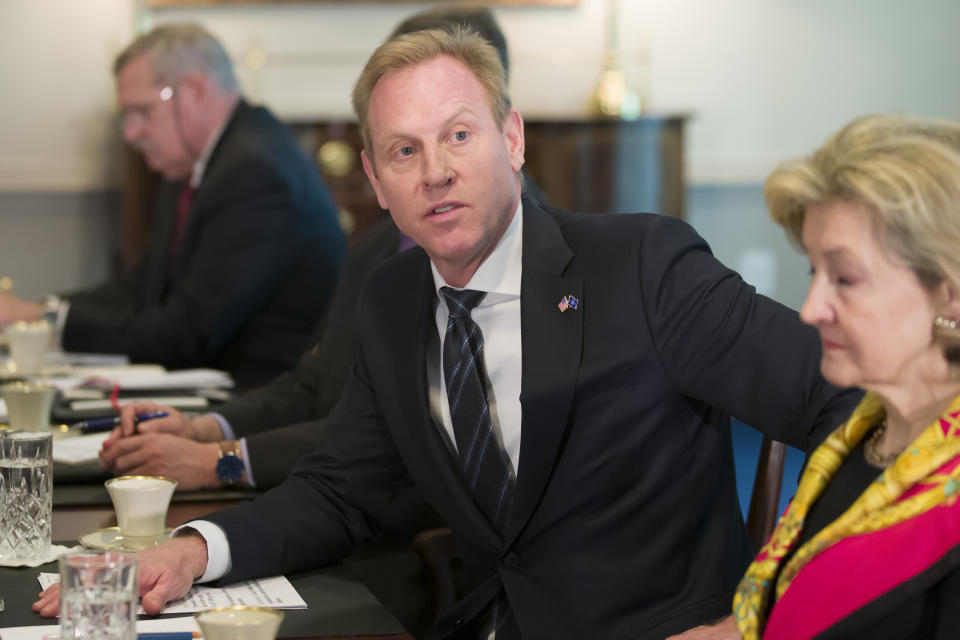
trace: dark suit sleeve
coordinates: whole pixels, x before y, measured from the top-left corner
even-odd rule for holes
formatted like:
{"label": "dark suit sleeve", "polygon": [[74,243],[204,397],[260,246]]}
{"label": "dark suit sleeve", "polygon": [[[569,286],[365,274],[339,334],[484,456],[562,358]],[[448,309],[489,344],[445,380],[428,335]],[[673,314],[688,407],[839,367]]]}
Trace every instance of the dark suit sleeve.
{"label": "dark suit sleeve", "polygon": [[258,489],[268,489],[281,483],[288,475],[299,459],[314,449],[319,439],[325,424],[324,419],[307,422],[301,422],[265,431],[246,437],[247,450],[253,478]]}
{"label": "dark suit sleeve", "polygon": [[102,296],[79,294],[72,297],[63,338],[64,347],[69,350],[87,350],[92,346],[98,350],[127,353],[135,360],[161,362],[171,366],[195,366],[209,361],[237,331],[241,324],[269,299],[273,291],[281,286],[284,275],[290,271],[300,252],[294,250],[300,222],[287,183],[272,164],[250,157],[233,169],[229,186],[219,185],[209,206],[189,266],[180,283],[159,303],[148,305],[103,305]]}
{"label": "dark suit sleeve", "polygon": [[806,450],[811,432],[837,427],[849,414],[862,394],[856,390],[840,390],[827,383],[819,373],[821,346],[816,330],[801,323],[797,312],[755,292],[754,288],[714,258],[705,242],[687,225],[669,217],[657,217],[651,222],[642,239],[640,276],[647,318],[660,359],[670,378],[684,393],[708,406],[716,407],[780,441]]}
{"label": "dark suit sleeve", "polygon": [[266,385],[229,401],[217,410],[228,422],[238,438],[270,433],[285,425],[322,418],[316,410],[318,386],[321,382],[325,365],[322,359],[314,349],[303,354],[295,370],[282,374]]}
{"label": "dark suit sleeve", "polygon": [[221,581],[228,583],[256,576],[293,572],[336,561],[354,551],[361,542],[379,535],[378,519],[389,507],[398,492],[411,484],[382,416],[362,356],[355,367],[341,401],[330,415],[314,452],[301,459],[287,480],[258,499],[214,514],[206,518],[224,528],[230,545],[232,569]]}
{"label": "dark suit sleeve", "polygon": [[[352,365],[356,359],[358,338],[357,333],[356,310],[358,296],[370,272],[386,258],[395,254],[399,240],[399,233],[389,218],[385,218],[359,237],[349,250],[325,318],[317,327],[311,339],[311,349],[302,355],[295,369],[279,376],[269,383],[224,405],[219,411],[228,421],[238,437],[247,437],[285,425],[324,418],[340,398]],[[256,447],[249,449],[252,462],[260,455]]]}

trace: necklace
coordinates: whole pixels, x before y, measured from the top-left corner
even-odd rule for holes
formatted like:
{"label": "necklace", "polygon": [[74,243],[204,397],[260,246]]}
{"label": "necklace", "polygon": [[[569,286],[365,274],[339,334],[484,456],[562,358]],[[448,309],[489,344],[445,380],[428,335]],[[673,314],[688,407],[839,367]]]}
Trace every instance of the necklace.
{"label": "necklace", "polygon": [[886,418],[884,418],[868,438],[864,446],[864,455],[867,462],[873,466],[881,468],[886,468],[895,461],[900,454],[899,451],[883,454],[878,453],[877,449],[882,438],[886,430],[887,424]]}

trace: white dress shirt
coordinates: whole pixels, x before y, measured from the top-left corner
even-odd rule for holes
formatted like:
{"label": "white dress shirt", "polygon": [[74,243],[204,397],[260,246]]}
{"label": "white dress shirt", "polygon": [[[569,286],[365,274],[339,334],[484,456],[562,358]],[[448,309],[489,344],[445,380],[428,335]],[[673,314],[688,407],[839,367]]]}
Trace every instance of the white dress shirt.
{"label": "white dress shirt", "polygon": [[[484,369],[487,375],[485,382],[493,427],[510,458],[515,474],[519,468],[521,407],[520,402],[520,386],[522,377],[520,296],[522,267],[522,205],[518,205],[516,213],[496,248],[480,266],[464,288],[488,293],[473,310],[470,316],[482,331]],[[428,352],[427,369],[431,415],[444,429],[455,450],[456,444],[442,370],[442,351],[449,314],[445,298],[439,292],[440,287],[448,285],[431,262],[437,297],[435,316],[439,343],[434,342]]]}

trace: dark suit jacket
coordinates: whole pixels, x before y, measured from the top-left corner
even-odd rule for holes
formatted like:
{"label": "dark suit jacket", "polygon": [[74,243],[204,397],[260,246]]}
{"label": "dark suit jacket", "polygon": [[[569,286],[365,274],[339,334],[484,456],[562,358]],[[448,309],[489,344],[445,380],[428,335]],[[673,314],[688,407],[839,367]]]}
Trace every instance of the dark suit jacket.
{"label": "dark suit jacket", "polygon": [[348,253],[324,321],[319,324],[312,339],[314,346],[302,355],[295,369],[279,376],[263,387],[242,395],[217,409],[225,417],[238,437],[245,437],[254,479],[260,488],[267,488],[280,483],[288,474],[298,459],[315,447],[322,424],[316,421],[324,419],[340,398],[351,368],[356,358],[359,339],[356,320],[356,307],[360,292],[369,274],[386,259],[396,254],[400,239],[400,233],[390,218],[386,216],[353,242]]}
{"label": "dark suit jacket", "polygon": [[163,183],[157,196],[149,245],[136,269],[128,276],[89,291],[69,295],[70,305],[62,342],[66,350],[127,353],[134,361],[158,362],[172,368],[208,366],[230,371],[241,388],[263,383],[295,364],[330,297],[346,247],[335,207],[315,168],[299,149],[293,134],[267,111],[240,102],[214,149],[202,180],[193,197],[179,249],[170,253],[181,183]]}
{"label": "dark suit jacket", "polygon": [[[512,528],[502,539],[475,505],[440,428],[431,421],[427,400],[426,359],[428,341],[435,339],[435,297],[427,255],[417,248],[392,258],[370,277],[358,311],[361,353],[340,403],[331,413],[317,450],[299,462],[289,479],[260,499],[211,516],[229,537],[232,559],[231,581],[258,574],[293,571],[335,560],[378,529],[373,516],[400,485],[413,481],[456,533],[471,590],[437,631],[439,635],[459,636],[504,588],[519,625],[498,630],[498,639],[523,638],[659,638],[729,614],[733,589],[752,555],[736,499],[728,414],[789,443],[804,446],[807,435],[820,421],[839,423],[857,400],[830,387],[819,375],[820,346],[814,330],[801,326],[796,313],[760,295],[712,257],[706,244],[686,225],[672,218],[643,215],[584,215],[540,208],[525,199],[522,290],[522,440]],[[559,312],[558,301],[570,293],[582,301],[578,309]]]}
{"label": "dark suit jacket", "polygon": [[[246,438],[249,462],[258,488],[269,488],[283,481],[299,458],[314,448],[323,426],[321,422],[340,399],[351,367],[356,359],[359,340],[356,318],[356,308],[360,293],[370,273],[382,262],[397,253],[401,235],[391,218],[386,216],[355,239],[349,249],[330,306],[311,339],[312,349],[302,355],[295,369],[281,375],[263,387],[239,397],[218,409],[230,424],[237,436]],[[423,525],[422,519],[409,519],[405,509],[386,519],[403,530]],[[524,193],[538,203],[547,203],[546,198],[534,181],[524,171]],[[404,529],[402,519],[411,521]]]}

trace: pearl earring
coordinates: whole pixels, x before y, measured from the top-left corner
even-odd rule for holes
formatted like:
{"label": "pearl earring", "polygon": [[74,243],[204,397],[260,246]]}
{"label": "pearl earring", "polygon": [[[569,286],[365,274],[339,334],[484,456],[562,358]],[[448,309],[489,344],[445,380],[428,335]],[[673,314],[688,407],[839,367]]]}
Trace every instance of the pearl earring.
{"label": "pearl earring", "polygon": [[935,320],[935,327],[942,329],[948,329],[953,330],[957,328],[957,320],[953,319],[949,319],[942,316],[938,316]]}

